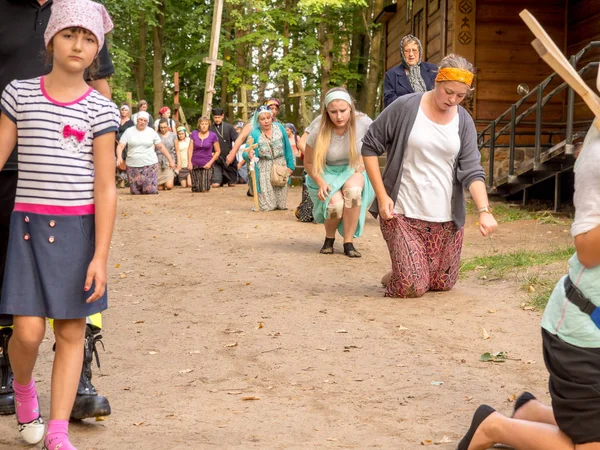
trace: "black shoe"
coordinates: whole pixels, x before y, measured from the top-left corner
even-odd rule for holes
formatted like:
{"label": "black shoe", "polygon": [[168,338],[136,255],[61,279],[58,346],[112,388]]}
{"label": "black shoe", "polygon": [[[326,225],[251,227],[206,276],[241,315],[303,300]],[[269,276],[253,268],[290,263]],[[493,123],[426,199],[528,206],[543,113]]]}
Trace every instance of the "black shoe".
{"label": "black shoe", "polygon": [[13,375],[8,356],[8,343],[12,334],[12,328],[4,328],[0,330],[0,415],[4,415],[15,414],[14,393],[12,384],[13,380]]}
{"label": "black shoe", "polygon": [[321,254],[333,254],[334,252],[334,244],[335,238],[330,238],[326,237],[323,245],[320,251]]}
{"label": "black shoe", "polygon": [[348,257],[353,258],[359,258],[362,256],[361,253],[356,250],[353,244],[354,243],[345,243],[343,244],[344,248],[344,252]]}
{"label": "black shoe", "polygon": [[97,351],[96,344],[100,343],[104,349],[102,337],[99,333],[100,329],[94,329],[89,323],[86,328],[83,366],[76,397],[70,417],[71,420],[79,420],[87,418],[107,416],[111,414],[111,408],[107,398],[99,395],[91,382],[92,374],[92,362],[94,355],[98,367],[100,368],[99,356]]}

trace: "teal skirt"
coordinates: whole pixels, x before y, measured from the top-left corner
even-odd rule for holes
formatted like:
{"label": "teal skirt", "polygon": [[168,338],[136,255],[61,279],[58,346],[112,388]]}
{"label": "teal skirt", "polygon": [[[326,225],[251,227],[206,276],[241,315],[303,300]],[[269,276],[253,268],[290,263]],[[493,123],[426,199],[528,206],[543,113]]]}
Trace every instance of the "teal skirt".
{"label": "teal skirt", "polygon": [[[324,169],[323,178],[331,188],[330,194],[325,201],[321,201],[318,197],[318,193],[319,187],[310,176],[306,176],[306,183],[313,205],[313,214],[314,220],[318,223],[324,223],[324,220],[328,218],[327,207],[332,196],[337,192],[341,190],[344,184],[356,171],[348,165],[336,166],[331,166],[325,165]],[[356,239],[362,235],[367,211],[374,199],[375,195],[369,179],[365,171],[362,171],[365,181],[362,193],[362,201],[358,223],[354,236]],[[343,237],[343,217],[338,227],[338,231]]]}

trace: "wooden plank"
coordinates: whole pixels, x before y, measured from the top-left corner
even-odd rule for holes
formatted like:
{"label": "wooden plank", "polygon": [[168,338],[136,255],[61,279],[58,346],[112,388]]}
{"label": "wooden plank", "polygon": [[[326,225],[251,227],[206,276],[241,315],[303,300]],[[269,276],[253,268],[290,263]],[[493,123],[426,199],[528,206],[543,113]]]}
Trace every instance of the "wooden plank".
{"label": "wooden plank", "polygon": [[[525,47],[527,42],[531,42],[531,33],[525,25],[521,24],[496,23],[498,24],[488,23],[477,24],[476,35],[477,45],[488,43],[494,45],[498,48],[505,46],[520,46]],[[564,24],[559,27],[554,26],[548,27],[547,31],[553,40],[560,43],[564,42],[565,33]]]}
{"label": "wooden plank", "polygon": [[[479,110],[478,120],[494,120],[497,118],[509,108],[512,102],[501,100],[486,100],[478,99],[478,112]],[[544,108],[543,117],[545,121],[558,121],[562,120],[564,109],[562,104],[556,104],[550,103]]]}
{"label": "wooden plank", "polygon": [[[453,36],[453,51],[462,56],[472,63],[475,63],[476,24],[476,18],[477,4],[476,0],[463,0],[454,3],[454,30],[456,31]],[[478,92],[476,89],[473,96],[468,103],[464,105],[469,111],[473,117],[477,117],[476,107]]]}
{"label": "wooden plank", "polygon": [[[549,76],[552,72],[550,68],[546,65],[526,63],[524,59],[524,62],[508,64],[502,61],[481,63],[477,65],[477,77],[479,82],[486,81],[507,81],[528,83],[532,82],[539,83]],[[535,87],[530,85],[531,88]]]}
{"label": "wooden plank", "polygon": [[505,23],[520,24],[519,13],[523,8],[527,8],[546,25],[554,25],[558,27],[564,27],[565,8],[565,4],[564,0],[551,2],[539,2],[539,0],[525,0],[513,3],[509,2],[494,3],[486,0],[478,2],[477,13],[477,20],[478,26],[482,23]]}

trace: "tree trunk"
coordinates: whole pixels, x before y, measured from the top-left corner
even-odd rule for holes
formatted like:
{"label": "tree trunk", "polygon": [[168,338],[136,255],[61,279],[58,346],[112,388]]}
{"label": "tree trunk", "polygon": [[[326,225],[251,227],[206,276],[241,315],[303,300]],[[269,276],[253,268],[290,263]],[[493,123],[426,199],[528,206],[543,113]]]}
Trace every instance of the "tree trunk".
{"label": "tree trunk", "polygon": [[154,117],[158,117],[158,110],[164,106],[164,95],[163,72],[163,57],[164,35],[165,13],[166,6],[164,0],[162,0],[158,7],[157,18],[157,25],[153,29],[153,54],[154,52],[153,67],[154,109]]}
{"label": "tree trunk", "polygon": [[[382,73],[383,63],[383,44],[384,28],[382,24],[374,24],[371,42],[370,63],[366,88],[366,99],[364,108],[364,112],[370,117],[374,117],[377,105],[377,93]],[[383,7],[384,0],[374,0],[374,11],[380,11]]]}
{"label": "tree trunk", "polygon": [[324,101],[325,95],[329,89],[333,64],[332,49],[333,51],[334,43],[333,34],[329,28],[329,8],[325,8],[324,13],[324,20],[319,25],[318,30],[319,40],[321,44],[320,50],[321,60],[321,103]]}
{"label": "tree trunk", "polygon": [[148,28],[146,22],[145,14],[142,12],[139,19],[138,26],[138,39],[136,52],[137,54],[134,71],[134,76],[136,84],[136,93],[138,102],[144,98],[144,92],[146,73],[147,36]]}
{"label": "tree trunk", "polygon": [[[291,120],[292,114],[292,108],[289,101],[290,88],[289,90],[289,78],[288,71],[285,71],[282,78],[283,80],[283,98],[279,100],[285,104],[284,115],[285,120]],[[290,33],[289,24],[287,20],[284,20],[283,27],[283,54],[285,59],[289,54],[289,49],[290,43],[289,39]],[[291,0],[285,0],[285,7],[286,15],[290,13],[291,7]]]}

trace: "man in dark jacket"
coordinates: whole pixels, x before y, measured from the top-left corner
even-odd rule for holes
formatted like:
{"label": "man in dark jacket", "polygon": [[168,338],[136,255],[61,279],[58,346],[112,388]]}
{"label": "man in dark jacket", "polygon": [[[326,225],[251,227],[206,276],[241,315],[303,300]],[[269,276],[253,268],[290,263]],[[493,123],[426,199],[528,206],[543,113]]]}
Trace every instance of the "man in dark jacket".
{"label": "man in dark jacket", "polygon": [[401,40],[400,45],[401,63],[386,72],[384,82],[384,107],[389,106],[396,98],[410,93],[419,92],[425,92],[433,89],[438,70],[437,65],[422,61],[422,46],[420,40],[412,35],[407,35]]}
{"label": "man in dark jacket", "polygon": [[219,157],[213,166],[214,169],[212,181],[212,187],[219,187],[227,183],[231,187],[235,186],[238,180],[237,165],[237,161],[234,160],[233,164],[228,165],[226,161],[227,156],[231,150],[234,143],[238,136],[238,134],[232,125],[223,121],[224,117],[224,113],[222,108],[213,108],[212,113],[213,123],[209,129],[217,134],[221,153]]}

